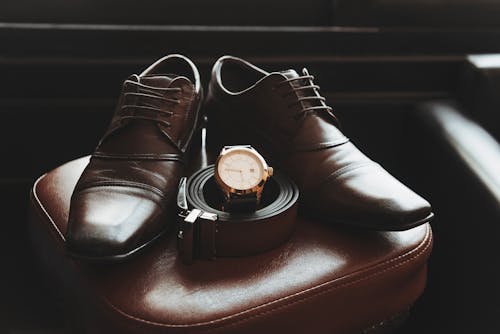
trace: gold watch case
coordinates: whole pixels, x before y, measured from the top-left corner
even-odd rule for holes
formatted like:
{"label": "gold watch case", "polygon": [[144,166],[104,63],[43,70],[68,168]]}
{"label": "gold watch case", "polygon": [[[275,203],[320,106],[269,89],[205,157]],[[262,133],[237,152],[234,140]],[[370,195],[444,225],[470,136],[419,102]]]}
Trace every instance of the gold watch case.
{"label": "gold watch case", "polygon": [[[273,167],[268,166],[264,158],[253,147],[246,145],[239,145],[235,146],[227,146],[222,149],[216,161],[215,166],[215,178],[218,184],[228,199],[232,193],[233,194],[241,196],[253,194],[255,193],[258,200],[260,200],[261,195],[266,181],[272,176],[273,172]],[[255,186],[245,189],[237,189],[232,187],[228,185],[224,182],[219,174],[218,169],[219,163],[224,156],[236,151],[243,151],[250,154],[254,155],[261,164],[262,168],[262,175],[260,180]]]}

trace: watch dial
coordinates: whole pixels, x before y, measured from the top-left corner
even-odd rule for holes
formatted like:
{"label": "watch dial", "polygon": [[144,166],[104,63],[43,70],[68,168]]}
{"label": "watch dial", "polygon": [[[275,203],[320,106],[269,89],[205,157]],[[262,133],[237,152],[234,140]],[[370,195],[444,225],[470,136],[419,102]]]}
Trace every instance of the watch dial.
{"label": "watch dial", "polygon": [[255,186],[262,180],[263,172],[263,167],[259,158],[252,153],[245,150],[236,150],[232,152],[229,152],[220,159],[217,167],[219,176],[225,184],[234,189],[243,190],[249,189]]}

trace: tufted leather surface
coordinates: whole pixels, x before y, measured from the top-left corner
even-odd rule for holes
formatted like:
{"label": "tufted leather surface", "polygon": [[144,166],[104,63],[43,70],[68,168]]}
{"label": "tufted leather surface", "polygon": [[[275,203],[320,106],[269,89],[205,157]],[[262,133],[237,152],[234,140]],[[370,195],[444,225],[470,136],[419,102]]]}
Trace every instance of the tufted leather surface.
{"label": "tufted leather surface", "polygon": [[35,246],[45,266],[55,278],[54,282],[69,293],[79,313],[77,317],[91,333],[255,333],[259,332],[318,333],[357,333],[410,307],[423,291],[426,279],[426,262],[431,250],[432,241],[431,230],[428,224],[403,232],[358,232],[338,229],[300,218],[295,234],[289,242],[279,248],[254,256],[239,258],[222,258],[215,261],[200,261],[191,266],[184,266],[178,258],[173,235],[164,236],[142,253],[126,262],[112,265],[87,264],[65,256],[64,244],[70,196],[80,174],[88,161],[87,157],[70,162],[41,177],[32,190],[30,224]]}

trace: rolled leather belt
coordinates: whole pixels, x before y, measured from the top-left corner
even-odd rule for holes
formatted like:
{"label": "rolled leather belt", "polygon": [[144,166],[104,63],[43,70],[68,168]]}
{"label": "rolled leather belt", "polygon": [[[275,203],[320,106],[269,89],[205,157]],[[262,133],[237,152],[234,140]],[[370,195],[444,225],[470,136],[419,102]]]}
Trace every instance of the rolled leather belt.
{"label": "rolled leather belt", "polygon": [[276,171],[266,184],[263,193],[260,207],[255,212],[243,212],[233,213],[221,211],[223,196],[216,183],[214,175],[214,166],[212,165],[198,171],[188,179],[184,178],[180,180],[177,202],[179,211],[178,238],[178,252],[184,263],[190,264],[196,259],[214,259],[218,257],[232,257],[250,255],[272,249],[288,240],[294,229],[297,216],[297,202],[299,195],[298,189],[294,182],[284,175]]}

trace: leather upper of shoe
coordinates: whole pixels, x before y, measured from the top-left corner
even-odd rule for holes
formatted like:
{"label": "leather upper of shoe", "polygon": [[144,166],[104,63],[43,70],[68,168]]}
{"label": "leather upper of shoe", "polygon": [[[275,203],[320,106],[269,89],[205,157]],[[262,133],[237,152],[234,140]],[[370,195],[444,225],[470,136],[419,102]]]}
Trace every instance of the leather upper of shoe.
{"label": "leather upper of shoe", "polygon": [[71,253],[84,257],[97,258],[123,256],[133,252],[146,244],[168,228],[168,217],[175,212],[173,205],[179,179],[183,174],[185,155],[198,122],[198,112],[202,97],[199,75],[191,61],[181,55],[169,55],[159,60],[139,75],[131,75],[124,83],[117,107],[111,123],[94,152],[89,163],[80,178],[72,195],[67,236],[67,246]]}
{"label": "leather upper of shoe", "polygon": [[293,70],[269,73],[239,58],[225,56],[218,60],[214,66],[206,103],[209,120],[209,137],[218,133],[233,132],[233,143],[224,144],[251,144],[264,154],[274,165],[289,174],[297,183],[301,192],[301,200],[308,212],[337,222],[377,229],[400,230],[421,224],[432,218],[430,204],[393,177],[379,165],[360,152],[339,129],[338,121],[320,93],[319,88],[313,81],[314,77],[304,69],[301,75]]}

